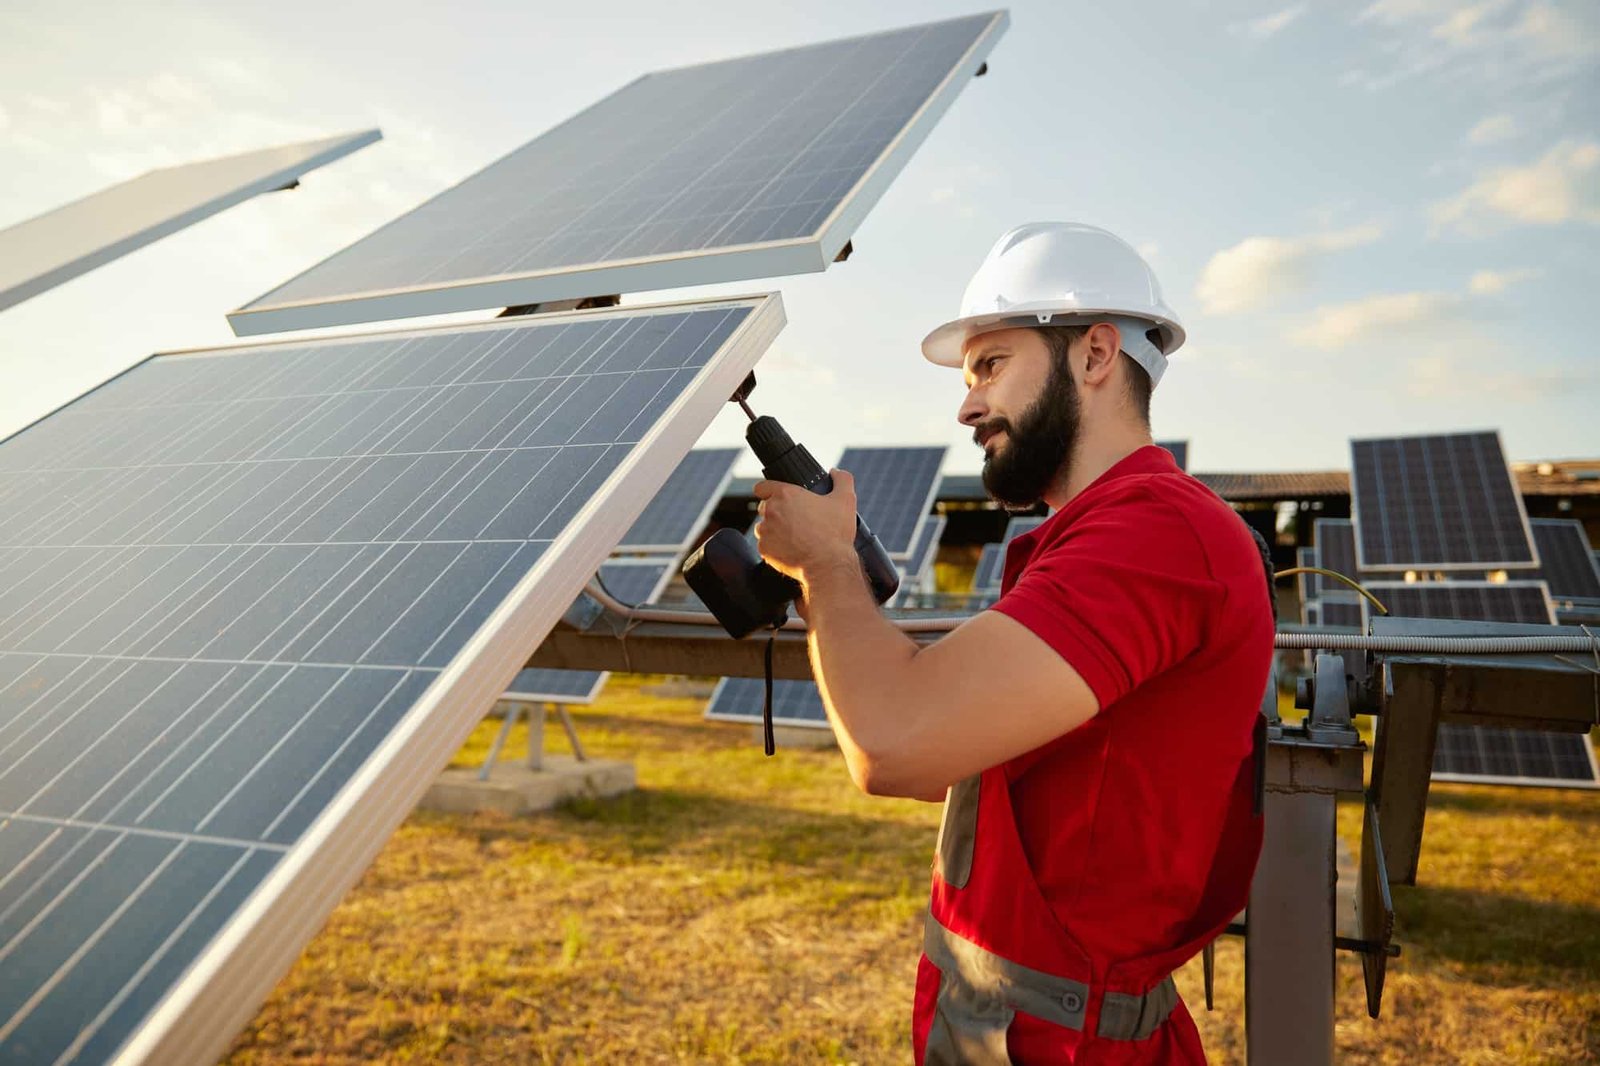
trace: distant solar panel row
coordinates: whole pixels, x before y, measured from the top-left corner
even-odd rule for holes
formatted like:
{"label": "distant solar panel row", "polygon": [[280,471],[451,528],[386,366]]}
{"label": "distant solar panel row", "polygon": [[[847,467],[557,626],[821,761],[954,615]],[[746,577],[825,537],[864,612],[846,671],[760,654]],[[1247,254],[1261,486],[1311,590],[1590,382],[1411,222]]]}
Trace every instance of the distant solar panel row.
{"label": "distant solar panel row", "polygon": [[129,1058],[157,1062],[213,1060],[610,549],[746,372],[782,322],[775,297],[153,357],[0,444],[0,760],[0,1061],[103,1062],[131,1039]]}
{"label": "distant solar panel row", "polygon": [[[817,683],[809,680],[775,680],[773,686],[772,706],[774,723],[788,726],[830,728]],[[707,706],[705,717],[711,720],[746,722],[761,721],[764,696],[764,678],[728,677],[719,682]]]}
{"label": "distant solar panel row", "polygon": [[1007,24],[1002,11],[661,72],[640,78],[485,169],[233,313],[229,321],[240,334],[622,293],[822,270],[982,61]]}
{"label": "distant solar panel row", "polygon": [[939,473],[947,448],[935,447],[848,447],[835,465],[854,475],[860,516],[896,562],[904,562],[911,553],[916,532],[932,509],[939,482]]}
{"label": "distant solar panel row", "polygon": [[1523,506],[1496,432],[1352,441],[1352,502],[1358,534],[1357,565],[1362,571],[1469,570],[1535,567],[1537,563]]}
{"label": "distant solar panel row", "polygon": [[1579,601],[1600,601],[1600,566],[1591,552],[1585,528],[1581,522],[1573,519],[1532,519],[1530,523],[1541,561],[1540,575],[1545,579],[1554,598]]}

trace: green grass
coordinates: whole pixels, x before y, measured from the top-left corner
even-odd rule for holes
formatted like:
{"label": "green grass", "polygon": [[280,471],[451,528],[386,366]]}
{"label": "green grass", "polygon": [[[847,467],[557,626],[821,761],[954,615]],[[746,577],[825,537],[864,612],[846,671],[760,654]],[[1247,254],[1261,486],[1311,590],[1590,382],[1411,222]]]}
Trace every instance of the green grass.
{"label": "green grass", "polygon": [[[654,680],[617,675],[595,707],[573,711],[586,747],[595,755],[633,759],[641,787],[628,795],[519,819],[420,813],[408,820],[237,1041],[230,1062],[611,1062],[898,1063],[908,1060],[909,1006],[938,807],[863,797],[850,784],[836,751],[783,750],[766,760],[750,728],[702,721],[703,699],[658,697],[642,689]],[[1358,962],[1341,956],[1337,1039],[1342,1063],[1560,1063],[1600,1061],[1600,801],[1594,794],[1439,786],[1430,812],[1418,887],[1395,890],[1404,957],[1393,964],[1383,1020],[1365,1018]],[[1203,1011],[1198,961],[1178,974],[1214,1063],[1243,1062],[1242,953],[1238,940],[1224,940],[1218,951],[1218,1012]],[[500,723],[481,726],[459,759],[480,760]],[[1355,842],[1360,808],[1341,808],[1341,832]],[[565,751],[565,735],[553,721],[545,730],[548,751]],[[501,758],[520,758],[527,734],[519,728]]]}

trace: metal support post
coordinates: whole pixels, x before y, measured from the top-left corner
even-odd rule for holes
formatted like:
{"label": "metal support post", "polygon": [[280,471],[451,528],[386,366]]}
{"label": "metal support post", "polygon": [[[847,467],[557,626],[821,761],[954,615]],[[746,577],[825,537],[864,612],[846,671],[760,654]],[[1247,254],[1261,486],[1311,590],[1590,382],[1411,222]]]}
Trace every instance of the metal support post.
{"label": "metal support post", "polygon": [[1442,696],[1438,675],[1430,672],[1384,670],[1382,680],[1383,705],[1377,720],[1372,778],[1373,801],[1379,813],[1377,829],[1382,838],[1388,883],[1412,885],[1416,883]]}
{"label": "metal support post", "polygon": [[526,759],[527,768],[534,771],[542,770],[543,744],[546,705],[528,705],[528,745]]}
{"label": "metal support post", "polygon": [[502,701],[505,708],[502,725],[478,773],[478,780],[487,781],[520,712],[524,708],[521,703],[513,701]]}
{"label": "metal support post", "polygon": [[587,761],[587,756],[580,742],[566,705],[558,704],[553,704],[563,726],[574,754],[575,760],[580,762]]}

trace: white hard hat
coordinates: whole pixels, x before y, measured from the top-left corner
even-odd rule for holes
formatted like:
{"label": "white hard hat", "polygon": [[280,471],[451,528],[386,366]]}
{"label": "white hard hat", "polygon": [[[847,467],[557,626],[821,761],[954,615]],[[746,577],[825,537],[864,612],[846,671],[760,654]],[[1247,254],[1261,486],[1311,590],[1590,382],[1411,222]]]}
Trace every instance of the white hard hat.
{"label": "white hard hat", "polygon": [[935,329],[922,342],[923,355],[936,364],[961,367],[965,341],[982,333],[1019,326],[1072,325],[1108,321],[1120,327],[1121,349],[1147,371],[1154,386],[1166,368],[1166,357],[1184,343],[1185,332],[1174,311],[1165,302],[1152,269],[1130,245],[1106,230],[1080,223],[1038,222],[1017,226],[999,239],[971,280],[963,296],[959,317]]}

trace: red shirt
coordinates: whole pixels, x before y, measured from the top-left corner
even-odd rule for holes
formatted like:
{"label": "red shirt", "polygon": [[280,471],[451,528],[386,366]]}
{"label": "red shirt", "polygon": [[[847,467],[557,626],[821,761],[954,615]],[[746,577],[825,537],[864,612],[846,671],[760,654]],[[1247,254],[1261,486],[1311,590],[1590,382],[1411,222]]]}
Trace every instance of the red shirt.
{"label": "red shirt", "polygon": [[1272,657],[1274,624],[1260,555],[1246,526],[1224,501],[1178,469],[1165,449],[1147,445],[1123,459],[1036,529],[1013,540],[1006,560],[1002,597],[993,608],[1027,626],[1076,669],[1099,699],[1100,713],[1073,731],[1004,765],[1022,844],[1044,896],[1060,922],[1100,967],[1166,953],[1194,937],[1203,911],[1216,857],[1231,850],[1222,840],[1229,800],[1243,760],[1248,760]]}

